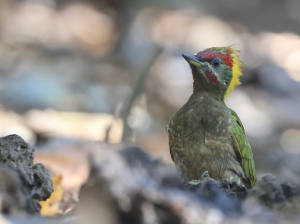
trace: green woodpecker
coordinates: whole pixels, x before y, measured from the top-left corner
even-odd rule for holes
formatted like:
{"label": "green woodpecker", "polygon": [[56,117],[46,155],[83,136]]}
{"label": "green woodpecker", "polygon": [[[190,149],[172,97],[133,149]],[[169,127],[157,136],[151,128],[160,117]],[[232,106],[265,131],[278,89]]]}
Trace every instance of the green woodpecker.
{"label": "green woodpecker", "polygon": [[239,77],[243,74],[241,73],[242,63],[238,57],[238,51],[229,46],[227,47],[219,47],[209,48],[193,55],[195,56],[182,55],[190,65],[194,81],[193,86],[193,93],[185,104],[176,113],[170,121],[167,127],[171,157],[184,181],[198,180],[206,170],[210,177],[217,180],[222,180],[224,179],[242,184],[249,188],[254,186],[257,180],[252,151],[247,139],[243,126],[237,114],[224,103],[225,98],[233,91],[235,86],[240,84]]}

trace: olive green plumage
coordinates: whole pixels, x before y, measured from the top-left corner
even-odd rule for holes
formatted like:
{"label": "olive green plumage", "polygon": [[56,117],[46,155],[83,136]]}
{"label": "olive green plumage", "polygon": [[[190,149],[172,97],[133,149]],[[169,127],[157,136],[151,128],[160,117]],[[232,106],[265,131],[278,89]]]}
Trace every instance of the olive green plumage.
{"label": "olive green plumage", "polygon": [[228,91],[232,91],[235,85],[239,83],[238,78],[241,74],[240,65],[234,63],[241,63],[236,55],[236,51],[229,47],[223,48],[213,48],[197,53],[194,57],[183,55],[185,59],[189,62],[192,72],[194,81],[194,89],[193,93],[185,105],[177,111],[170,121],[167,130],[169,137],[169,143],[171,156],[181,176],[184,181],[189,181],[193,179],[199,179],[204,172],[207,170],[211,178],[218,180],[225,179],[243,184],[247,187],[254,187],[256,180],[256,173],[251,148],[249,144],[242,124],[237,114],[225,105],[224,100],[225,96],[229,94]]}
{"label": "olive green plumage", "polygon": [[256,172],[251,148],[246,136],[243,125],[238,116],[234,111],[230,109],[231,113],[232,116],[234,120],[232,137],[233,141],[234,148],[236,151],[241,162],[241,164],[245,173],[245,176],[250,180],[252,188],[257,180],[256,176]]}

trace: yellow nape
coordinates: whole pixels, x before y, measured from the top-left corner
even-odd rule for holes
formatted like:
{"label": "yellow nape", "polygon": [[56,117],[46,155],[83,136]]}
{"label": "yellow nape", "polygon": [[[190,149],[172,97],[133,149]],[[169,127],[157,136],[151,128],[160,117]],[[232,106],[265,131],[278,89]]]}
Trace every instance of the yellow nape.
{"label": "yellow nape", "polygon": [[230,82],[226,92],[224,96],[224,101],[234,90],[235,86],[237,86],[241,84],[239,80],[239,77],[242,76],[242,63],[237,54],[240,52],[231,48],[232,52],[232,58],[233,62],[232,71],[232,78]]}

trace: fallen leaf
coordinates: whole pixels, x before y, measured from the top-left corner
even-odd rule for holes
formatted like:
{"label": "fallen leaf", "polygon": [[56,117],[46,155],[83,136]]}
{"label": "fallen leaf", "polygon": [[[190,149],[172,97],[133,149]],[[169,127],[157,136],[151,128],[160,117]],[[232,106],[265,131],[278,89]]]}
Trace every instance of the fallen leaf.
{"label": "fallen leaf", "polygon": [[56,175],[52,177],[53,186],[53,190],[54,190],[49,198],[45,201],[41,201],[40,203],[42,207],[41,210],[41,215],[44,216],[52,216],[56,214],[59,210],[59,204],[62,200],[63,194],[63,189],[61,184],[62,176],[60,175]]}

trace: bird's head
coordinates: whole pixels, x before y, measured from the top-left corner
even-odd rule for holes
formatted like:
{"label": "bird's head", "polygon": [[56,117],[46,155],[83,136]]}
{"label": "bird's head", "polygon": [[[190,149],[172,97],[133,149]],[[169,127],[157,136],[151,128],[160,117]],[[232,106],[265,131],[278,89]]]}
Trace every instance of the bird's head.
{"label": "bird's head", "polygon": [[231,47],[233,46],[229,46],[225,47],[215,47],[206,49],[197,53],[192,56],[186,55],[184,54],[182,55],[187,61],[190,65],[192,70],[194,82],[194,92],[204,91],[208,91],[215,95],[215,96],[224,100],[234,89],[234,87],[240,84],[239,78],[242,74],[241,70],[242,68],[242,63],[238,57],[239,52]]}

